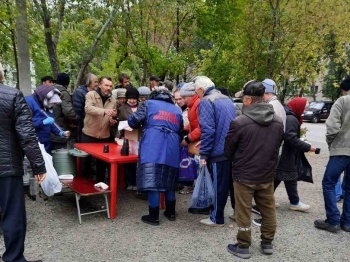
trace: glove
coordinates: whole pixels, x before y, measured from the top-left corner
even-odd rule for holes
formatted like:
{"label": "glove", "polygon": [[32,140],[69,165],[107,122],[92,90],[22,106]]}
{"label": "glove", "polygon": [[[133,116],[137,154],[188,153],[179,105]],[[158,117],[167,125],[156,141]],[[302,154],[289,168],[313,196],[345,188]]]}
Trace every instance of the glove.
{"label": "glove", "polygon": [[43,120],[43,124],[46,125],[50,125],[54,123],[54,118],[50,117],[47,117],[47,118]]}

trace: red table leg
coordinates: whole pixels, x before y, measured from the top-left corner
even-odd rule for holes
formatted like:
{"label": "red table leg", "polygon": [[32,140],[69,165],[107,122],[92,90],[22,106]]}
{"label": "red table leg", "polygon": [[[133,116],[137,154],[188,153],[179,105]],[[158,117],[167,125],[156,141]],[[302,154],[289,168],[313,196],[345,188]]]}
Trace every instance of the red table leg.
{"label": "red table leg", "polygon": [[118,168],[117,163],[111,163],[110,174],[110,186],[111,190],[110,209],[110,217],[111,219],[115,219],[116,218],[117,200],[117,192],[118,188],[117,181],[117,174]]}
{"label": "red table leg", "polygon": [[160,192],[160,209],[165,209],[165,197],[164,192]]}
{"label": "red table leg", "polygon": [[76,157],[77,172],[77,176],[82,176],[81,163],[81,157]]}

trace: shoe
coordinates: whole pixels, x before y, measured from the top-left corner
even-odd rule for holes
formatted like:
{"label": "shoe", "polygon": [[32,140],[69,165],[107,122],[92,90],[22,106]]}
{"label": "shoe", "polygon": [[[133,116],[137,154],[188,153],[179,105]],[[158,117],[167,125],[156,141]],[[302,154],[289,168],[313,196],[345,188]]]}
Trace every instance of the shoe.
{"label": "shoe", "polygon": [[176,219],[175,214],[175,210],[176,200],[174,201],[170,201],[165,203],[166,207],[166,211],[165,209],[164,214],[168,219],[170,221],[175,221]]}
{"label": "shoe", "polygon": [[149,207],[149,215],[142,216],[141,220],[145,223],[146,223],[153,226],[159,226],[159,206],[155,207]]}
{"label": "shoe", "polygon": [[254,225],[261,227],[262,221],[262,219],[253,219],[253,221],[252,221]]}
{"label": "shoe", "polygon": [[261,242],[261,249],[263,253],[269,255],[273,254],[273,246],[271,242]]}
{"label": "shoe", "polygon": [[253,205],[251,211],[252,209],[252,212],[256,214],[261,215],[261,214],[257,206],[258,205]]}
{"label": "shoe", "polygon": [[192,187],[184,186],[184,188],[178,192],[180,193],[178,194],[188,194],[193,193],[193,188]]}
{"label": "shoe", "polygon": [[290,204],[289,209],[295,211],[299,211],[303,212],[307,211],[310,207],[310,205],[305,204],[301,202],[300,202],[296,205],[294,205]]}
{"label": "shoe", "polygon": [[350,232],[350,226],[347,226],[341,225],[341,229],[346,232]]}
{"label": "shoe", "polygon": [[339,231],[340,231],[340,226],[338,225],[333,225],[329,224],[327,220],[315,220],[314,222],[314,226],[319,229],[325,230],[330,232],[335,233]]}
{"label": "shoe", "polygon": [[203,209],[197,208],[190,208],[189,207],[188,212],[192,214],[207,215],[210,215],[210,209],[209,207],[207,208],[201,208]]}
{"label": "shoe", "polygon": [[218,227],[222,227],[225,225],[223,224],[217,224],[213,222],[212,222],[210,218],[205,218],[207,219],[202,219],[200,222],[200,223],[208,226]]}
{"label": "shoe", "polygon": [[229,244],[227,247],[227,251],[232,254],[240,258],[247,259],[248,259],[252,256],[251,255],[249,251],[249,247],[247,248],[238,247],[240,246],[236,243],[237,244]]}

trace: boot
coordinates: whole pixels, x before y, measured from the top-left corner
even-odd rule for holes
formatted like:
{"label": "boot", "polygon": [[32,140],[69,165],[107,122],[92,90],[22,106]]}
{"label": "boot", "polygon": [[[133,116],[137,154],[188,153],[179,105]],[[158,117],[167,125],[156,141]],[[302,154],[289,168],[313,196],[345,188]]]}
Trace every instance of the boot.
{"label": "boot", "polygon": [[141,220],[145,223],[155,226],[159,226],[159,206],[155,207],[150,207],[149,205],[149,215],[142,216]]}
{"label": "boot", "polygon": [[175,210],[176,200],[168,202],[166,202],[166,211],[165,209],[164,214],[168,219],[170,221],[175,221],[176,217],[175,216]]}

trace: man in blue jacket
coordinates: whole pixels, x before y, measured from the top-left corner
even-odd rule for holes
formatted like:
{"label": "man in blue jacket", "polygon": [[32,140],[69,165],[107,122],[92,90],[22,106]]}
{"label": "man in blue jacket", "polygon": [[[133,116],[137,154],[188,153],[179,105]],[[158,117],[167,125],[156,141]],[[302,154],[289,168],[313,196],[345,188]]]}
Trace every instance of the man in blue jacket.
{"label": "man in blue jacket", "polygon": [[[207,76],[200,76],[195,79],[195,92],[201,100],[199,104],[199,122],[201,131],[200,160],[201,167],[206,164],[211,172],[216,196],[216,201],[212,212],[210,218],[204,219],[200,221],[202,224],[210,226],[224,226],[224,209],[227,201],[229,190],[233,196],[232,163],[232,159],[228,158],[224,155],[224,150],[225,138],[231,122],[235,117],[235,110],[234,105],[231,99],[215,89],[214,83]],[[230,201],[235,201],[232,197]],[[235,203],[231,203],[233,207]]]}

